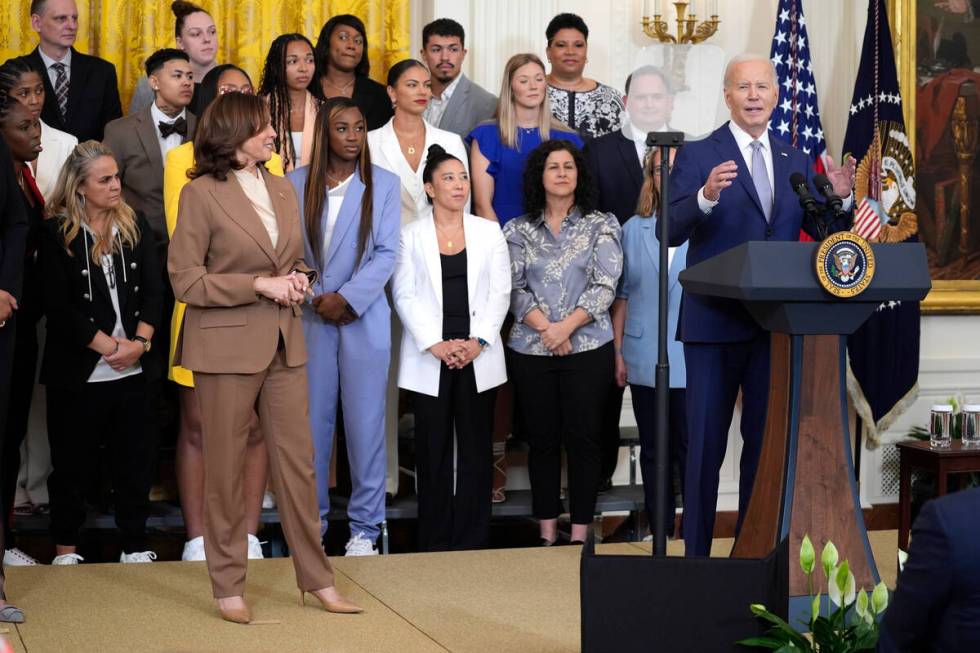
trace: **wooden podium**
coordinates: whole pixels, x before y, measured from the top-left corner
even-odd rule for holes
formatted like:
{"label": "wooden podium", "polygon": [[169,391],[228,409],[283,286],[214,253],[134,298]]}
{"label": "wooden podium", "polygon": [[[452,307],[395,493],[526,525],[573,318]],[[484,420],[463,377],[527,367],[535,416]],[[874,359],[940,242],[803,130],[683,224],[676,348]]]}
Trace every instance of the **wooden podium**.
{"label": "wooden podium", "polygon": [[876,261],[876,274],[864,292],[850,299],[834,298],[819,285],[815,271],[816,243],[751,241],[731,249],[682,272],[679,278],[686,292],[739,300],[760,326],[771,332],[771,373],[765,435],[751,500],[731,556],[735,558],[763,558],[789,537],[789,577],[790,615],[795,613],[793,597],[807,596],[806,578],[797,560],[803,536],[808,533],[819,555],[825,541],[832,540],[840,552],[841,560],[848,559],[858,587],[869,589],[880,580],[868,540],[855,479],[848,425],[846,382],[846,337],[863,324],[883,301],[920,301],[931,287],[925,251],[921,243],[872,245]]}

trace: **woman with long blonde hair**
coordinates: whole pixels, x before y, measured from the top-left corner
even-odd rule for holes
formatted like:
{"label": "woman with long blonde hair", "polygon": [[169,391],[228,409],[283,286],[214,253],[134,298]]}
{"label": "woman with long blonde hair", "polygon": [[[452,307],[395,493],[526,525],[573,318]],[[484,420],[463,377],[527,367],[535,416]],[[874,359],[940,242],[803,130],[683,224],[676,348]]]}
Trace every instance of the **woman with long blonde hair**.
{"label": "woman with long blonde hair", "polygon": [[85,492],[90,471],[98,468],[97,457],[100,444],[107,444],[115,494],[116,522],[122,532],[121,563],[152,563],[157,554],[146,550],[145,525],[149,509],[149,491],[156,445],[150,428],[146,379],[140,362],[150,351],[150,342],[161,318],[163,293],[161,264],[156,255],[156,242],[146,218],[123,202],[117,164],[109,148],[91,139],[76,146],[64,165],[55,190],[47,204],[39,251],[43,295],[47,318],[47,336],[41,371],[41,383],[47,386],[47,418],[53,470],[49,480],[52,535],[57,549],[52,565],[74,565],[84,560],[77,552],[80,529],[85,520]]}
{"label": "woman with long blonde hair", "polygon": [[584,143],[578,134],[552,117],[548,96],[544,64],[535,54],[523,53],[515,55],[508,60],[503,76],[495,120],[487,121],[477,126],[466,139],[469,146],[473,187],[474,213],[484,218],[497,220],[502,226],[511,219],[523,214],[523,176],[524,164],[530,152],[543,142],[556,138],[570,141],[580,148]]}

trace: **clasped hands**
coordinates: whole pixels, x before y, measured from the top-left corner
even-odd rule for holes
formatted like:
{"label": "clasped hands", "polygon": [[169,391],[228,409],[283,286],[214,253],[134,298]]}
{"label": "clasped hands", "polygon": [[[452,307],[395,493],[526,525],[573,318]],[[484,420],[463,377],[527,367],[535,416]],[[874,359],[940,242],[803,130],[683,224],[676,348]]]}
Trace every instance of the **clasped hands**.
{"label": "clasped hands", "polygon": [[12,317],[14,312],[18,309],[18,304],[16,298],[7,291],[0,289],[0,326],[3,326],[4,323]]}
{"label": "clasped hands", "polygon": [[124,338],[119,338],[113,337],[112,339],[116,342],[117,346],[114,352],[103,356],[103,358],[114,371],[122,371],[136,364],[145,352],[144,346],[141,342]]}
{"label": "clasped hands", "polygon": [[455,339],[443,341],[431,346],[428,351],[442,361],[451,369],[462,369],[478,357],[482,351],[482,345],[474,338],[468,339]]}
{"label": "clasped hands", "polygon": [[539,332],[542,344],[556,356],[564,356],[572,352],[572,346],[570,342],[570,337],[575,329],[563,320],[558,322],[550,322],[535,329]]}
{"label": "clasped hands", "polygon": [[274,277],[256,277],[253,283],[254,292],[284,306],[304,303],[307,296],[312,294],[309,279],[306,274],[295,270],[286,275]]}

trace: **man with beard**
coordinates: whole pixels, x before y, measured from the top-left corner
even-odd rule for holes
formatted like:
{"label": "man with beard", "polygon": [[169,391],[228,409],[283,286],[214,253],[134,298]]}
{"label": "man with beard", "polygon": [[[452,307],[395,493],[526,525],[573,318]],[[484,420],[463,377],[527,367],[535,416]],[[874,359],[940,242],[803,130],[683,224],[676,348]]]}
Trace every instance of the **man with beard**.
{"label": "man with beard", "polygon": [[426,25],[423,30],[423,44],[421,55],[431,74],[432,97],[423,117],[431,125],[457,134],[465,139],[473,128],[481,122],[492,118],[497,106],[497,97],[470,80],[460,70],[467,51],[464,46],[465,34],[461,25],[452,19],[440,18]]}

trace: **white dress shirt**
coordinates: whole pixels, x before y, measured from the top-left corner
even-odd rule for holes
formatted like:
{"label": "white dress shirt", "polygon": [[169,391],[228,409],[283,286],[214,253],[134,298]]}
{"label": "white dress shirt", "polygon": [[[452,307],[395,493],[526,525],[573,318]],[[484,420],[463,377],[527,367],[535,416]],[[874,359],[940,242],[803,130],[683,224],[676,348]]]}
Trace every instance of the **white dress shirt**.
{"label": "white dress shirt", "polygon": [[162,157],[165,163],[168,152],[175,147],[181,145],[183,138],[179,133],[173,133],[164,138],[160,132],[159,123],[173,124],[177,119],[182,118],[186,119],[186,109],[182,110],[178,115],[171,118],[161,111],[154,101],[151,105],[150,110],[154,128],[161,151]]}
{"label": "white dress shirt", "polygon": [[462,72],[443,90],[441,98],[437,98],[434,94],[431,98],[423,114],[423,119],[432,125],[438,126],[448,104],[462,77]]}
{"label": "white dress shirt", "polygon": [[344,198],[351,181],[356,173],[353,173],[334,188],[328,190],[327,213],[327,222],[324,229],[322,253],[326,254],[329,250],[330,245],[340,211],[343,204]]}
{"label": "white dress shirt", "polygon": [[62,63],[65,67],[65,76],[70,84],[71,70],[71,58],[72,52],[70,48],[66,51],[64,58],[59,61],[50,57],[38,46],[38,51],[47,71],[52,88],[56,88],[57,71],[51,67],[56,63]]}
{"label": "white dress shirt", "polygon": [[[644,131],[633,123],[627,115],[622,128],[623,133],[626,138],[633,141],[641,168],[644,169],[645,159],[646,154],[649,149],[646,144],[646,139],[648,132]],[[673,130],[666,123],[659,128],[651,131],[664,132]]]}

